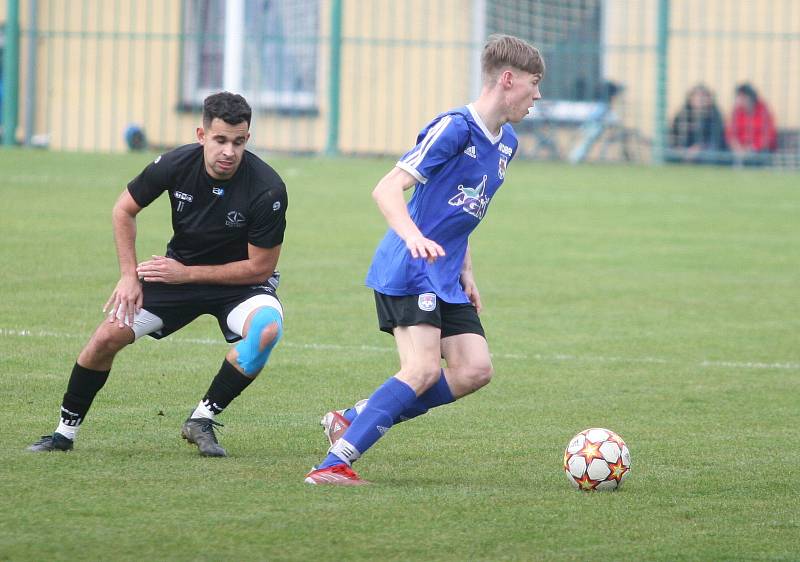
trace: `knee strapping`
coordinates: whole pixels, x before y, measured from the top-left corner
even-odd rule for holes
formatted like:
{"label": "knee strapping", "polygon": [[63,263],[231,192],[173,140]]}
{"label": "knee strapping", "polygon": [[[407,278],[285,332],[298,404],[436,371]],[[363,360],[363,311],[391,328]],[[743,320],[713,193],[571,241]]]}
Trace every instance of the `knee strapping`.
{"label": "knee strapping", "polygon": [[[282,319],[280,314],[275,308],[265,307],[257,310],[251,320],[247,336],[238,343],[236,350],[238,355],[237,362],[247,376],[255,376],[266,364],[271,352],[282,336]],[[278,331],[276,336],[263,350],[259,351],[262,330],[273,323],[277,323]]]}

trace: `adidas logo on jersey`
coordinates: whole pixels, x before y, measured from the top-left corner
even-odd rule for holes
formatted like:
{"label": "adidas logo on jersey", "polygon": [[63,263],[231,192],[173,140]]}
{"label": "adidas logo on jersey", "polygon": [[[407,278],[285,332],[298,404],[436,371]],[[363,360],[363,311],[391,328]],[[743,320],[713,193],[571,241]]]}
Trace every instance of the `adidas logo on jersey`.
{"label": "adidas logo on jersey", "polygon": [[473,146],[470,146],[464,150],[464,154],[476,159],[477,157],[477,153],[476,148],[473,144]]}

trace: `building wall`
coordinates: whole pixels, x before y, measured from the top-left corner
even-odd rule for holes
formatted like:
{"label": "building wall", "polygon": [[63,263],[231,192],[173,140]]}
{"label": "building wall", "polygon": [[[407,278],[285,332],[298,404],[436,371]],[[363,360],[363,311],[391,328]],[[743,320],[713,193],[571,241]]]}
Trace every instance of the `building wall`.
{"label": "building wall", "polygon": [[[37,52],[37,88],[34,96],[25,91],[27,60],[28,1],[20,2],[22,36],[20,74],[20,129],[27,104],[36,104],[36,131],[56,150],[125,151],[124,130],[131,122],[143,126],[152,145],[171,146],[193,141],[200,113],[180,109],[182,5],[181,1],[129,0],[100,1],[39,0]],[[471,101],[475,52],[484,40],[472,38],[472,3],[464,0],[343,0],[339,149],[344,153],[400,154],[412,144],[420,127],[438,112]],[[781,128],[800,128],[800,75],[796,71],[800,57],[800,3],[790,0],[762,2],[671,0],[667,110],[670,118],[678,111],[688,88],[702,81],[716,92],[721,110],[726,117],[732,108],[734,86],[742,81],[751,81],[773,109]],[[657,0],[606,0],[604,16],[605,47],[603,61],[606,77],[626,87],[619,108],[627,125],[651,138],[655,128],[656,75],[655,66]],[[269,151],[320,152],[326,148],[329,118],[329,48],[331,0],[321,0],[316,112],[295,115],[258,110],[254,113],[252,146]],[[558,71],[557,61],[549,61],[549,75]],[[0,20],[5,20],[6,2],[0,4]],[[547,97],[547,78],[541,88]]]}
{"label": "building wall", "polygon": [[462,0],[442,0],[436,3],[423,0],[400,2],[393,0],[377,0],[369,2],[350,0],[344,3],[342,86],[341,101],[341,151],[348,153],[382,153],[397,154],[412,146],[421,127],[440,112],[468,103],[472,68],[470,54],[473,47],[470,36],[471,12],[462,8],[467,3]]}
{"label": "building wall", "polygon": [[[800,4],[792,0],[773,0],[769,2],[732,2],[728,0],[671,0],[667,85],[667,112],[670,120],[685,102],[685,94],[695,84],[704,83],[714,91],[723,116],[726,120],[732,110],[735,86],[743,82],[751,82],[772,109],[779,128],[800,129],[800,74],[792,70],[800,64]],[[658,0],[643,0],[635,3],[624,0],[607,0],[605,13],[606,53],[604,62],[608,78],[625,86],[623,115],[627,124],[651,137],[655,128],[657,11]]]}

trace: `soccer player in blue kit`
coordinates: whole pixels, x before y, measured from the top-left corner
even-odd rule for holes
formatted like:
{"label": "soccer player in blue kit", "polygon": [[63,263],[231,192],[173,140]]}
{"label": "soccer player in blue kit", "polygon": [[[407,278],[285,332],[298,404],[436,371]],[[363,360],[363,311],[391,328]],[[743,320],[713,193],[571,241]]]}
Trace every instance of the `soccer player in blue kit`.
{"label": "soccer player in blue kit", "polygon": [[[508,163],[514,156],[519,142],[509,122],[521,122],[540,95],[539,88],[546,67],[538,50],[519,38],[505,35],[492,35],[484,47],[481,62],[483,85],[477,101],[439,115],[421,131],[416,144],[374,188],[373,195],[390,228],[376,250],[365,284],[374,290],[380,329],[394,335],[401,363],[399,371],[383,383],[369,398],[346,410],[328,412],[321,422],[331,444],[327,457],[304,478],[307,484],[360,485],[366,483],[352,470],[351,465],[396,423],[422,415],[431,408],[447,404],[488,384],[494,371],[480,318],[481,300],[472,272],[468,237],[485,215],[489,204],[505,177]],[[412,197],[406,206],[403,191],[415,186]]]}

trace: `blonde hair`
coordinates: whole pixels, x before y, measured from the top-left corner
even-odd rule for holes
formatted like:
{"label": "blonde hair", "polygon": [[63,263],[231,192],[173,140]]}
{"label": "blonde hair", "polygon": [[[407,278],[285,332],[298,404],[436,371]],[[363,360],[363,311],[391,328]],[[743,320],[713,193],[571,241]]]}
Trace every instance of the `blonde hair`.
{"label": "blonde hair", "polygon": [[513,36],[501,34],[493,34],[488,38],[481,57],[481,65],[484,81],[495,79],[498,73],[503,67],[510,66],[516,69],[533,74],[544,75],[545,63],[538,49],[521,39]]}

